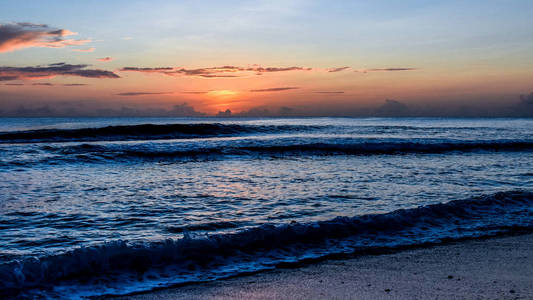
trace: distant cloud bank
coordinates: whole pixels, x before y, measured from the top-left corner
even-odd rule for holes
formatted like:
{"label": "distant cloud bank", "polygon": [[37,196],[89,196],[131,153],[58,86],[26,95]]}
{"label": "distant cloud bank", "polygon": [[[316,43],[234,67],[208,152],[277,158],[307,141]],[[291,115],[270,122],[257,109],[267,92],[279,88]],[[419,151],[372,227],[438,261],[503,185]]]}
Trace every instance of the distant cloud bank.
{"label": "distant cloud bank", "polygon": [[81,40],[66,38],[65,37],[78,34],[66,29],[56,29],[44,24],[36,24],[25,22],[16,23],[0,24],[0,53],[18,50],[26,48],[36,47],[57,48],[62,48],[68,46],[74,46],[83,45],[91,41],[87,39]]}

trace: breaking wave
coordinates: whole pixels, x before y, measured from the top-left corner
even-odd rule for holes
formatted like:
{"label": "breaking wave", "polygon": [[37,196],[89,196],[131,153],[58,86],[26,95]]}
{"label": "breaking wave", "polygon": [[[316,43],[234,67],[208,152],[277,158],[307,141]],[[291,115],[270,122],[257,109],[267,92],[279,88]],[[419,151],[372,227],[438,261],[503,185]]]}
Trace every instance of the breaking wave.
{"label": "breaking wave", "polygon": [[[131,242],[123,241],[111,242],[96,246],[84,247],[64,253],[13,261],[0,265],[0,297],[79,297],[109,294],[123,294],[183,283],[210,280],[273,268],[288,263],[295,263],[337,254],[357,254],[378,249],[387,249],[436,243],[458,239],[488,236],[522,230],[531,231],[533,227],[533,193],[529,191],[507,191],[498,193],[409,209],[401,209],[389,213],[344,217],[310,223],[291,223],[279,226],[265,225],[233,233],[191,236],[186,227],[169,229],[185,233],[183,238],[154,242]],[[231,227],[236,224],[210,224],[210,226],[224,228]]]}
{"label": "breaking wave", "polygon": [[163,160],[198,159],[214,158],[228,156],[232,157],[239,156],[290,156],[313,155],[369,155],[423,153],[436,154],[450,152],[503,151],[509,152],[518,151],[533,151],[533,141],[527,140],[472,141],[436,140],[386,140],[372,139],[350,140],[326,140],[315,142],[303,139],[299,140],[279,140],[231,142],[227,143],[166,145],[119,144],[109,145],[87,144],[52,146],[46,146],[42,148],[60,156],[55,159],[66,159],[70,157],[87,162],[105,160],[135,159],[146,160],[152,159]]}
{"label": "breaking wave", "polygon": [[318,126],[290,125],[247,125],[231,124],[209,123],[201,123],[199,124],[151,124],[111,126],[96,128],[64,129],[44,129],[23,131],[5,132],[0,132],[0,143],[32,143],[57,142],[111,141],[154,140],[167,139],[177,139],[226,136],[233,136],[249,134],[294,132],[305,131],[321,128]]}

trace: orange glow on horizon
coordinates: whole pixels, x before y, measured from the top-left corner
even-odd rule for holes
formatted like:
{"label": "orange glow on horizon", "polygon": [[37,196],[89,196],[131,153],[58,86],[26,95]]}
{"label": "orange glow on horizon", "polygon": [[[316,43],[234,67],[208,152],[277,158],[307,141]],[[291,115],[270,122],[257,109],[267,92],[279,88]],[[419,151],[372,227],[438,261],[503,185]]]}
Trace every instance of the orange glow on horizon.
{"label": "orange glow on horizon", "polygon": [[232,90],[214,90],[208,92],[207,95],[214,98],[225,98],[223,99],[233,98],[239,94],[239,92]]}

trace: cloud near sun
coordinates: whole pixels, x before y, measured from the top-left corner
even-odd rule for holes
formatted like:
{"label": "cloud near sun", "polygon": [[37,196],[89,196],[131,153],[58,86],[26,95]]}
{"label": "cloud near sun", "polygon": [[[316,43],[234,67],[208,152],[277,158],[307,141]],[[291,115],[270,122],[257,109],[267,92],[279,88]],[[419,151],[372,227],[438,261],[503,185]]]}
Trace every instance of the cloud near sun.
{"label": "cloud near sun", "polygon": [[156,73],[172,76],[193,76],[207,78],[241,77],[245,72],[253,72],[257,75],[261,75],[264,73],[283,72],[290,71],[309,71],[313,68],[295,67],[297,66],[289,67],[271,67],[251,66],[247,67],[233,66],[222,66],[220,67],[212,67],[192,69],[169,67],[141,68],[143,67],[125,67],[120,69],[119,71],[126,72]]}
{"label": "cloud near sun", "polygon": [[56,29],[44,24],[36,24],[24,22],[20,22],[18,23],[0,24],[0,52],[6,52],[33,47],[62,48],[66,46],[77,46],[85,44],[91,41],[87,39],[81,40],[64,38],[67,36],[78,34],[66,29]]}
{"label": "cloud near sun", "polygon": [[4,67],[0,66],[0,81],[23,80],[50,78],[57,76],[73,76],[89,78],[121,78],[118,75],[110,71],[95,69],[87,69],[88,65],[82,64],[74,65],[63,63],[56,63],[45,66],[23,67]]}

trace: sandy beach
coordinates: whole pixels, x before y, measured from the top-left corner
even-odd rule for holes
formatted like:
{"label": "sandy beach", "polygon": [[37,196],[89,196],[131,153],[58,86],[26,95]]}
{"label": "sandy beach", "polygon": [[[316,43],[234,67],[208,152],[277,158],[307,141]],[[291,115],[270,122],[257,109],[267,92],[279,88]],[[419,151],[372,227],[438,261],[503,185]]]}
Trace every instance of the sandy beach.
{"label": "sandy beach", "polygon": [[167,289],[120,298],[121,299],[249,299],[533,299],[533,234],[467,241],[426,248],[402,251],[390,254],[364,256],[343,260],[330,260],[293,269],[284,269],[212,282]]}

